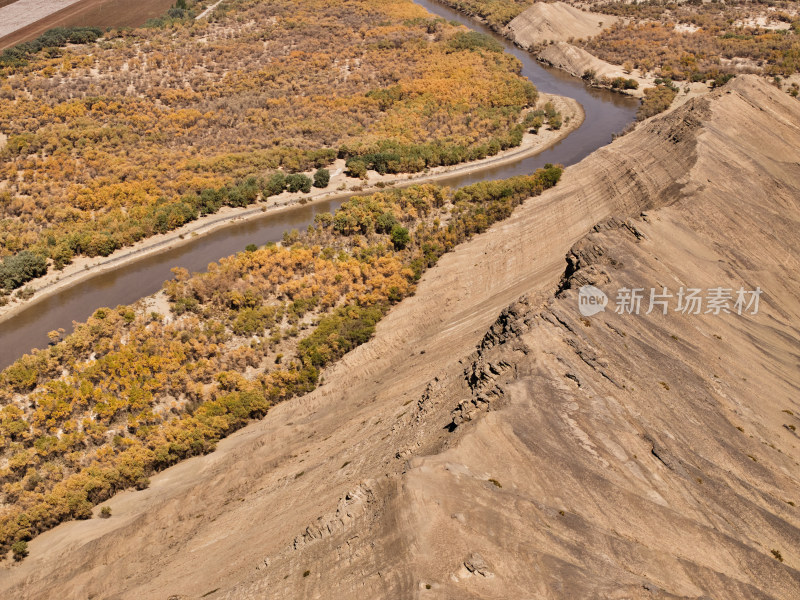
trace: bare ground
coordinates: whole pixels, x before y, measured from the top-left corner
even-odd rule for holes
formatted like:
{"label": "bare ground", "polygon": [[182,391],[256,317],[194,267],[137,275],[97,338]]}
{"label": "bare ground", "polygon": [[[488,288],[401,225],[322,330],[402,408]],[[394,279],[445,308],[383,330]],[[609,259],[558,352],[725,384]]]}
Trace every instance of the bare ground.
{"label": "bare ground", "polygon": [[514,40],[525,47],[550,41],[567,41],[571,39],[588,38],[598,34],[618,21],[618,17],[605,14],[581,10],[569,4],[562,2],[536,2],[510,22],[507,26],[508,32],[512,34]]}

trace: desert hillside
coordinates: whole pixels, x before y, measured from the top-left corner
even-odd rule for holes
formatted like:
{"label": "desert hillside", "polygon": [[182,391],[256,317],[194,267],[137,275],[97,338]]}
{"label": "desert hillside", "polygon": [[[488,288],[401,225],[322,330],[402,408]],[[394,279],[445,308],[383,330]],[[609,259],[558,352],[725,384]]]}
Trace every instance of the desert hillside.
{"label": "desert hillside", "polygon": [[572,38],[586,38],[596,35],[618,21],[618,17],[581,10],[569,4],[562,2],[547,3],[543,2],[536,2],[512,20],[507,26],[507,30],[520,45],[527,47],[548,41],[566,41]]}
{"label": "desert hillside", "polygon": [[[447,255],[422,278],[416,294],[396,306],[378,326],[376,336],[324,372],[324,384],[310,394],[274,407],[266,418],[221,441],[217,452],[181,463],[154,477],[148,490],[121,493],[109,501],[113,517],[66,523],[32,540],[28,559],[0,571],[0,596],[18,598],[701,598],[795,598],[800,585],[800,517],[798,367],[800,224],[800,104],[756,77],[745,76],[651,120],[566,171],[559,186],[524,204],[511,217]],[[618,288],[759,287],[763,293],[757,315],[616,315],[612,310],[587,318],[579,314],[575,290],[587,282],[611,293]]]}

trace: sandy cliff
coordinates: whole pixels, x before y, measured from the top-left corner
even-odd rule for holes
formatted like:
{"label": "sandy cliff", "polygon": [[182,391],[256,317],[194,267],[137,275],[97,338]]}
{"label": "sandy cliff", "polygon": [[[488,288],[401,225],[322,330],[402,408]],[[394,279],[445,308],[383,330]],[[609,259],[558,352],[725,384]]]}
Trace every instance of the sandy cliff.
{"label": "sandy cliff", "polygon": [[[36,538],[24,563],[0,571],[0,596],[20,598],[454,598],[794,598],[800,586],[799,388],[800,258],[800,103],[754,77],[740,77],[724,88],[650,120],[567,171],[558,187],[528,202],[509,219],[444,257],[422,280],[417,295],[403,302],[379,325],[377,336],[325,373],[325,384],[312,394],[276,407],[266,418],[225,440],[214,454],[187,461],[154,478],[150,489],[113,498],[111,519],[68,523]],[[576,288],[587,282],[612,291],[620,287],[759,287],[764,291],[759,315],[614,315],[611,311],[583,319],[577,311]]]}
{"label": "sandy cliff", "polygon": [[514,40],[524,47],[528,47],[548,41],[566,41],[572,38],[578,39],[591,37],[614,24],[619,19],[615,16],[584,11],[563,2],[546,3],[542,2],[536,2],[512,20],[507,26],[507,32],[511,33]]}

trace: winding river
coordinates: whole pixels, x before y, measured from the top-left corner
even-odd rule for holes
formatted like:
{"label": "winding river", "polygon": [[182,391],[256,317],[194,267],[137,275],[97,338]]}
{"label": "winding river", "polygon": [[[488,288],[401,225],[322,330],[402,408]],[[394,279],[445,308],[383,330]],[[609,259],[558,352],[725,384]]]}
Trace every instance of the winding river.
{"label": "winding river", "polygon": [[[163,282],[171,277],[170,269],[178,265],[193,271],[205,270],[208,263],[241,250],[249,243],[262,244],[280,239],[285,229],[305,229],[317,213],[334,210],[343,199],[295,207],[244,222],[235,222],[178,247],[170,248],[115,270],[103,272],[72,287],[59,291],[36,302],[0,325],[0,368],[4,368],[34,347],[42,347],[48,343],[47,332],[62,327],[71,332],[73,321],[84,321],[97,307],[127,304],[159,290]],[[492,166],[466,174],[461,174],[436,182],[456,188],[480,181],[531,173],[546,163],[574,164],[598,148],[609,143],[614,133],[618,133],[634,120],[638,101],[603,90],[591,89],[581,81],[556,70],[543,67],[531,55],[479,23],[433,0],[413,0],[430,12],[494,37],[523,64],[522,74],[530,79],[541,91],[575,98],[585,110],[585,121],[578,129],[553,146],[542,152],[502,166]]]}

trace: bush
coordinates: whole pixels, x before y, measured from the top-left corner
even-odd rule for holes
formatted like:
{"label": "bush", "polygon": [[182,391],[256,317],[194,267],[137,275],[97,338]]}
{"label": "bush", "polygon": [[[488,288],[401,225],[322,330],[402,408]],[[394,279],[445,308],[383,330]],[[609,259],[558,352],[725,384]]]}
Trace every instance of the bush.
{"label": "bush", "polygon": [[347,172],[348,176],[356,178],[367,179],[367,167],[366,163],[362,160],[358,159],[349,159],[346,164]]}
{"label": "bush", "polygon": [[262,189],[262,193],[266,197],[277,195],[283,192],[286,188],[286,176],[281,172],[276,172],[266,182]]}
{"label": "bush", "polygon": [[53,261],[54,267],[58,270],[62,270],[65,266],[70,264],[74,256],[72,249],[67,244],[61,244],[54,249],[51,253],[51,257]]}
{"label": "bush", "polygon": [[107,506],[103,506],[101,509],[100,513],[100,517],[106,519],[111,517],[112,512],[111,508]]}
{"label": "bush", "polygon": [[314,175],[313,182],[314,187],[321,188],[327,187],[330,181],[330,173],[326,168],[321,168],[316,171]]}
{"label": "bush", "polygon": [[16,289],[33,279],[43,276],[47,271],[47,262],[45,258],[40,255],[30,251],[25,250],[15,255],[4,258],[0,265],[0,286],[8,291]]}
{"label": "bush", "polygon": [[613,89],[623,89],[627,90],[634,89],[638,89],[639,85],[637,80],[631,78],[627,79],[623,77],[616,77],[611,80],[610,84]]}
{"label": "bush", "polygon": [[12,546],[13,557],[15,561],[20,561],[29,555],[27,542],[21,540],[16,542]]}
{"label": "bush", "polygon": [[375,231],[378,233],[390,233],[398,223],[396,217],[392,213],[386,212],[378,216],[375,221]]}
{"label": "bush", "polygon": [[304,174],[292,174],[286,177],[286,184],[288,192],[294,193],[301,191],[304,193],[309,193],[312,186],[312,180]]}
{"label": "bush", "polygon": [[492,52],[502,53],[503,49],[502,45],[490,36],[473,31],[468,32],[460,32],[455,34],[449,41],[449,48],[454,51],[469,50],[474,51],[480,49],[486,50]]}
{"label": "bush", "polygon": [[733,78],[736,76],[733,74],[719,74],[713,79],[712,84],[712,88],[720,87],[724,85]]}
{"label": "bush", "polygon": [[368,341],[373,334],[377,323],[383,316],[385,308],[381,306],[365,307],[351,305],[338,308],[333,314],[322,318],[314,332],[299,343],[298,354],[304,362],[316,368],[322,367],[339,358],[354,348]]}
{"label": "bush", "polygon": [[410,235],[408,230],[400,225],[395,225],[391,230],[390,236],[394,247],[397,250],[403,250],[411,241]]}
{"label": "bush", "polygon": [[669,108],[677,93],[676,89],[667,85],[659,85],[654,88],[649,88],[644,90],[644,97],[637,113],[637,120],[643,120],[662,112]]}

